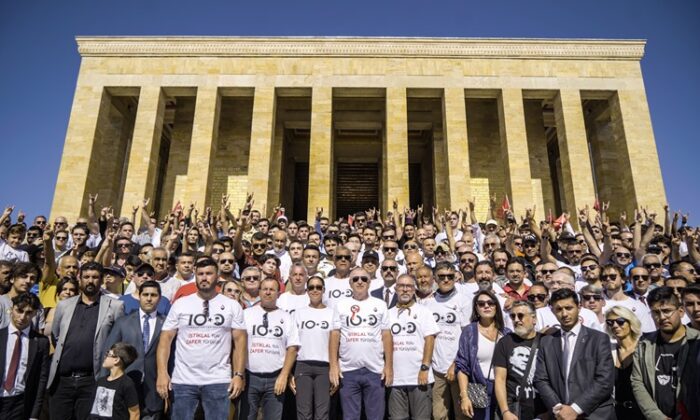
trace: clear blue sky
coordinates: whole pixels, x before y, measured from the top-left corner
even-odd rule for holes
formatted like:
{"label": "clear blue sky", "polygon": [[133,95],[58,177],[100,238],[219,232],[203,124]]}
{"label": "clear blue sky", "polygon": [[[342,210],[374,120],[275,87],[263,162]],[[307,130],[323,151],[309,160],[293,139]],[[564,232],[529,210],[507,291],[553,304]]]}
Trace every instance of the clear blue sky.
{"label": "clear blue sky", "polygon": [[592,38],[641,38],[649,40],[642,64],[668,201],[673,209],[682,208],[700,218],[700,199],[697,170],[700,154],[698,133],[700,86],[700,4],[697,0],[677,1],[488,1],[338,0],[249,1],[163,0],[79,1],[0,1],[0,78],[0,140],[3,169],[0,181],[0,206],[15,204],[31,217],[41,212],[49,213],[79,66],[79,58],[74,40],[75,35],[139,35],[342,36],[535,37]]}

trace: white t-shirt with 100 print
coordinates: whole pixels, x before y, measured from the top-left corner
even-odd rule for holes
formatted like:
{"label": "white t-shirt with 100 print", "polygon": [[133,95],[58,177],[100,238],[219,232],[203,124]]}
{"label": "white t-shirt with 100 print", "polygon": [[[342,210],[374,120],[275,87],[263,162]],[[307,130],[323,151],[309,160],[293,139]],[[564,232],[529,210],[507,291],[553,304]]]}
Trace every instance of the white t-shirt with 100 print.
{"label": "white t-shirt with 100 print", "polygon": [[352,291],[349,278],[336,278],[334,275],[325,279],[325,293],[323,297],[323,303],[330,307],[334,307],[338,301],[352,296]]}
{"label": "white t-shirt with 100 print", "polygon": [[433,356],[432,365],[433,370],[438,373],[445,374],[455,359],[459,348],[459,339],[463,328],[469,323],[469,319],[471,314],[467,313],[467,304],[463,294],[459,292],[455,289],[449,296],[442,296],[436,292],[433,298],[424,303],[431,312],[441,332],[436,338]]}
{"label": "white t-shirt with 100 print", "polygon": [[301,343],[301,347],[297,357],[297,361],[310,361],[329,362],[329,342],[330,332],[333,326],[333,309],[328,307],[322,308],[313,308],[308,306],[306,307],[297,309],[292,316],[298,328]]}
{"label": "white t-shirt with 100 print", "polygon": [[178,299],[172,306],[162,327],[163,331],[177,331],[177,337],[175,355],[175,365],[171,381],[178,384],[203,385],[229,383],[231,378],[232,329],[238,329],[245,330],[243,311],[241,307],[237,302],[222,295],[217,295],[208,301],[209,313],[207,318],[204,313],[204,300],[195,293]]}
{"label": "white t-shirt with 100 print", "polygon": [[[440,331],[431,311],[425,306],[415,303],[410,308],[402,309],[395,307],[389,310],[390,324],[393,340],[393,371],[394,375],[392,386],[413,386],[418,385],[418,376],[422,362],[426,336],[437,335]],[[434,380],[432,369],[428,369],[428,382],[433,384]]]}
{"label": "white t-shirt with 100 print", "polygon": [[343,372],[366,368],[374,373],[381,374],[384,368],[382,330],[389,330],[389,316],[387,306],[382,300],[370,296],[366,299],[360,301],[350,297],[336,302],[333,324],[333,330],[340,330],[340,346],[339,350],[340,370]]}
{"label": "white t-shirt with 100 print", "polygon": [[259,304],[244,310],[244,315],[248,336],[247,341],[248,349],[247,368],[250,372],[259,373],[269,373],[277,371],[283,367],[287,348],[300,345],[298,330],[289,313],[279,308],[269,312],[263,309]]}

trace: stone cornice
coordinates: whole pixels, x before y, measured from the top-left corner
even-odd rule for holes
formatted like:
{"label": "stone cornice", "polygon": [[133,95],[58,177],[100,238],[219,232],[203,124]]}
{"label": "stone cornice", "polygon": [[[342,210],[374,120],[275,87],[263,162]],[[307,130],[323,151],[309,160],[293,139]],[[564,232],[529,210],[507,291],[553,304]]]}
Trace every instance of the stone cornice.
{"label": "stone cornice", "polygon": [[422,58],[496,58],[608,60],[640,60],[644,54],[645,40],[561,39],[433,38],[336,37],[76,37],[79,53],[84,57],[106,56],[111,57],[287,57],[377,57],[400,58],[407,57]]}

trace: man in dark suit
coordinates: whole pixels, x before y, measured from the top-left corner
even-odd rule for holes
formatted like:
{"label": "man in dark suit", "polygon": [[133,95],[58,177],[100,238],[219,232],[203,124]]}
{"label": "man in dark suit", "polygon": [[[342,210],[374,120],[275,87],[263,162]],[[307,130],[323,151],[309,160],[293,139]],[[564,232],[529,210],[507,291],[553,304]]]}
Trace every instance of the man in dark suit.
{"label": "man in dark suit", "polygon": [[41,306],[38,297],[29,293],[22,293],[12,299],[12,309],[10,313],[10,323],[7,327],[0,329],[0,377],[2,381],[0,388],[0,418],[4,420],[15,420],[38,419],[40,414],[50,365],[48,338],[31,329],[32,320]]}
{"label": "man in dark suit", "polygon": [[[151,280],[142,283],[139,289],[139,310],[117,320],[105,342],[104,353],[116,342],[125,342],[136,348],[138,355],[137,359],[127,368],[126,373],[134,380],[139,395],[141,419],[157,420],[161,417],[163,410],[163,401],[156,391],[157,366],[156,361],[156,350],[165,316],[156,312],[161,298],[161,290],[158,282]],[[106,371],[102,373],[106,375],[110,372]]]}
{"label": "man in dark suit", "polygon": [[590,419],[608,420],[616,418],[612,396],[614,381],[614,367],[611,351],[609,337],[605,334],[583,326],[579,317],[579,298],[575,291],[568,289],[561,289],[554,292],[550,298],[550,305],[562,328],[551,335],[542,337],[538,354],[534,384],[546,406],[558,420],[567,420],[582,417]]}
{"label": "man in dark suit", "polygon": [[384,283],[383,287],[374,290],[370,293],[372,297],[378,298],[386,303],[389,309],[393,308],[397,303],[397,297],[395,289],[395,285],[399,270],[398,263],[394,260],[390,259],[386,259],[382,262],[380,270],[382,278]]}

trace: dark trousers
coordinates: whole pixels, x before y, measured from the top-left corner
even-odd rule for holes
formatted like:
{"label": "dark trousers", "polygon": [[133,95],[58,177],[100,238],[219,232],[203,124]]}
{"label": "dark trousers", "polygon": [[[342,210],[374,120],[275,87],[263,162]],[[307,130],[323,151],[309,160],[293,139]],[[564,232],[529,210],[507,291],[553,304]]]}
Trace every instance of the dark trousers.
{"label": "dark trousers", "polygon": [[282,416],[284,401],[284,393],[280,395],[275,395],[274,390],[274,385],[279,374],[279,370],[273,373],[264,373],[258,374],[246,371],[246,387],[241,398],[239,420],[256,420],[258,411],[262,407],[263,416],[263,420],[280,420]]}
{"label": "dark trousers", "polygon": [[361,418],[362,406],[364,405],[367,420],[383,420],[385,408],[385,389],[381,379],[381,375],[373,372],[365,368],[344,372],[340,390],[340,396],[344,420],[358,420]]}
{"label": "dark trousers", "polygon": [[295,370],[297,419],[302,420],[324,420],[329,418],[329,402],[330,398],[329,391],[330,387],[329,372],[329,367],[327,363],[298,361]]}
{"label": "dark trousers", "polygon": [[55,382],[49,392],[50,398],[49,404],[51,420],[81,420],[86,419],[89,415],[92,407],[96,385],[94,377],[92,375],[79,377],[63,376],[56,377]]}
{"label": "dark trousers", "polygon": [[26,418],[25,414],[24,399],[24,394],[19,394],[21,395],[10,397],[0,397],[0,419],[5,420],[25,420]]}

